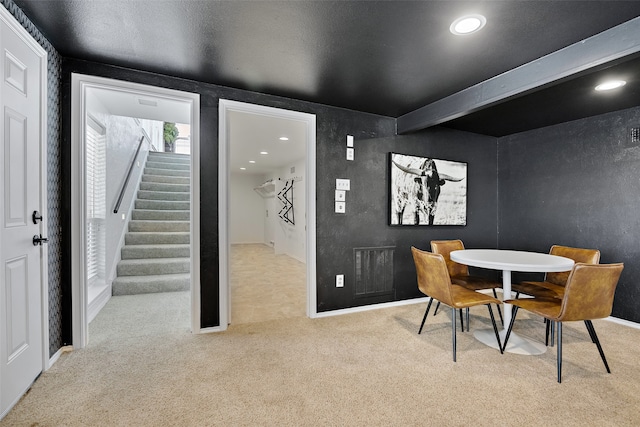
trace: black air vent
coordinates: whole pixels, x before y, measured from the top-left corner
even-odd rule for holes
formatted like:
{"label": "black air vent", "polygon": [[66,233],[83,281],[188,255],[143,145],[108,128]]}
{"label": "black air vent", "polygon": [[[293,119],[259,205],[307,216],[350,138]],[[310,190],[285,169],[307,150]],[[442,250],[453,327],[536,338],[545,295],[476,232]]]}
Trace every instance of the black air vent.
{"label": "black air vent", "polygon": [[369,248],[354,248],[355,282],[355,297],[365,297],[392,294],[394,289],[393,282],[393,259],[395,247],[373,247]]}

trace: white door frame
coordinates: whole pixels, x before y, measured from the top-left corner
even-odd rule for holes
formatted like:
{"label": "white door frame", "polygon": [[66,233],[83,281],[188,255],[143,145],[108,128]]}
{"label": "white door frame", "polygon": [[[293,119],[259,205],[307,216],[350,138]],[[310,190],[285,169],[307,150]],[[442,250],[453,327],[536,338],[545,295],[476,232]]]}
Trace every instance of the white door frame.
{"label": "white door frame", "polygon": [[316,274],[316,153],[316,115],[241,102],[219,99],[219,186],[218,190],[219,207],[219,304],[220,326],[209,330],[216,331],[225,331],[229,323],[230,286],[229,277],[229,258],[230,246],[228,226],[229,222],[229,183],[230,179],[229,160],[230,153],[229,128],[229,112],[242,112],[303,122],[306,126],[305,190],[306,194],[306,279],[307,296],[306,301],[306,312],[308,317],[313,318],[317,317]]}
{"label": "white door frame", "polygon": [[[8,11],[3,5],[0,9],[0,20],[8,26],[16,35],[22,39],[39,58],[40,88],[40,101],[39,118],[40,122],[39,135],[39,148],[40,192],[39,196],[40,212],[43,218],[40,223],[39,232],[46,238],[48,233],[47,176],[47,146],[48,138],[47,129],[48,71],[47,52]],[[42,363],[42,371],[46,371],[54,362],[49,353],[49,332],[48,249],[45,243],[40,249],[41,253],[40,262],[40,289],[41,305],[40,309],[41,319],[41,330],[42,336],[34,338],[41,341],[42,349],[41,353]],[[0,420],[6,415],[13,405],[11,405],[4,413],[0,410]],[[0,320],[4,323],[5,318]]]}
{"label": "white door frame", "polygon": [[88,341],[88,316],[85,263],[86,243],[85,228],[86,214],[84,180],[85,156],[84,136],[85,132],[86,94],[87,90],[93,88],[117,91],[138,96],[166,99],[190,104],[191,113],[191,196],[190,240],[191,252],[191,329],[193,333],[200,333],[200,225],[199,196],[200,192],[199,169],[200,113],[199,94],[180,91],[112,79],[72,73],[71,128],[71,192],[72,296],[72,339],[74,349],[84,348]]}

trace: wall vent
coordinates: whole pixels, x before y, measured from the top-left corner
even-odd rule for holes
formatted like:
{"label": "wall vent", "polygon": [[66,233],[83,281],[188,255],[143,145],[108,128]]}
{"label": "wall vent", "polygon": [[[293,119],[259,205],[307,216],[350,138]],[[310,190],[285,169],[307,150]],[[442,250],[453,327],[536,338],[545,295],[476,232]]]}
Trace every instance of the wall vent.
{"label": "wall vent", "polygon": [[632,143],[636,143],[640,142],[640,128],[631,128],[630,137],[631,144]]}
{"label": "wall vent", "polygon": [[354,248],[355,284],[355,297],[366,297],[393,294],[394,290],[393,280],[394,274],[394,247],[381,247]]}

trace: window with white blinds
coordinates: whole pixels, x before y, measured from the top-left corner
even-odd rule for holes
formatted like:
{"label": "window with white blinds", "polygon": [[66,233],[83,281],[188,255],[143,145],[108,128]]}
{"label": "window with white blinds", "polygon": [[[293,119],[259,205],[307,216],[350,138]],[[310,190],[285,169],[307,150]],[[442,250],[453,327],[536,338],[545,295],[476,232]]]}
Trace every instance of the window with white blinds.
{"label": "window with white blinds", "polygon": [[105,241],[106,195],[106,128],[88,115],[86,131],[86,172],[87,240],[86,244],[87,274],[88,285],[92,285],[104,280],[105,274],[105,251],[106,245]]}

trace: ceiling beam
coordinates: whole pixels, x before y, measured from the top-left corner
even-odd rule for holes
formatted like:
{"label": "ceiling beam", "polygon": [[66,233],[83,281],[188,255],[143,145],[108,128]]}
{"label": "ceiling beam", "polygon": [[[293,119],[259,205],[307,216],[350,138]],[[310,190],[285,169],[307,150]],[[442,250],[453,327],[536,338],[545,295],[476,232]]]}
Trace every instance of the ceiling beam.
{"label": "ceiling beam", "polygon": [[437,125],[463,116],[499,103],[513,97],[527,93],[590,69],[640,52],[640,17],[638,17],[605,31],[475,85],[401,116],[397,120],[397,134],[404,134]]}

